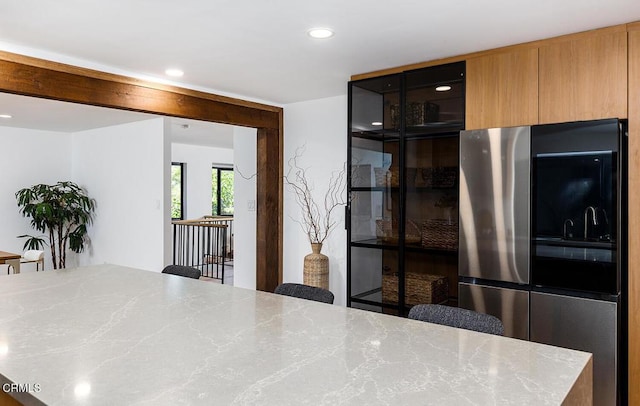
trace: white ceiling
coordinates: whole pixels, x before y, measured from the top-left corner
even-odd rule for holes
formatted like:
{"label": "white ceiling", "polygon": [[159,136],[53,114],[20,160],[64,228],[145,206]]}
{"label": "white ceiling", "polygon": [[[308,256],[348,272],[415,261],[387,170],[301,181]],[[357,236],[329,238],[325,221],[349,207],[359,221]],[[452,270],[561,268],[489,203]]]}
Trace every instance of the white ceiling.
{"label": "white ceiling", "polygon": [[[156,118],[154,115],[113,109],[56,101],[9,94],[0,92],[0,114],[9,113],[13,117],[9,119],[0,118],[0,126],[25,128],[59,132],[72,133],[97,128]],[[176,118],[169,118],[171,124],[169,132],[171,142],[233,149],[233,127],[228,125]]]}
{"label": "white ceiling", "polygon": [[[301,101],[346,94],[346,85],[351,75],[402,65],[640,20],[640,0],[454,0],[446,2],[419,0],[376,1],[366,0],[323,0],[314,2],[297,0],[191,0],[184,2],[161,0],[63,0],[53,1],[31,0],[1,0],[0,5],[0,49],[146,79],[168,81],[162,72],[170,66],[185,70],[184,77],[172,82],[181,86],[281,105]],[[326,26],[335,30],[335,36],[327,40],[313,40],[305,32],[313,26]]]}

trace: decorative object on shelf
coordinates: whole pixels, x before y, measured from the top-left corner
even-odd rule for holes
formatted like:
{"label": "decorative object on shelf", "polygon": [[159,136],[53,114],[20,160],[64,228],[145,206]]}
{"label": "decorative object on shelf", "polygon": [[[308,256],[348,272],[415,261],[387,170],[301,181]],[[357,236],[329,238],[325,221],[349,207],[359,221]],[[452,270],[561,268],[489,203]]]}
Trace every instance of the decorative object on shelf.
{"label": "decorative object on shelf", "polygon": [[311,243],[312,252],[304,257],[303,280],[305,285],[320,287],[325,289],[329,289],[329,260],[327,256],[321,253],[322,243]]}
{"label": "decorative object on shelf", "polygon": [[421,242],[421,232],[420,228],[416,222],[412,220],[407,220],[405,227],[405,244],[416,244]]}
{"label": "decorative object on shelf", "polygon": [[390,174],[389,178],[389,182],[388,186],[394,187],[398,187],[400,184],[400,178],[399,167],[395,166],[391,166],[389,170]]}
{"label": "decorative object on shelf", "polygon": [[421,102],[411,102],[407,104],[406,125],[410,127],[413,126],[420,126],[432,123],[437,122],[439,117],[439,106],[434,103],[425,101]]}
{"label": "decorative object on shelf", "polygon": [[407,127],[415,126],[422,123],[424,119],[424,104],[419,102],[411,102],[407,104],[406,120],[405,123]]}
{"label": "decorative object on shelf", "polygon": [[421,172],[424,184],[425,187],[444,188],[450,188],[455,186],[457,180],[459,168],[457,167],[436,167],[434,168],[422,168]]}
{"label": "decorative object on shelf", "polygon": [[[341,170],[332,172],[328,182],[328,186],[324,196],[322,208],[317,204],[313,194],[313,186],[308,179],[306,169],[301,166],[299,161],[304,151],[304,146],[296,149],[295,156],[288,161],[289,168],[284,180],[294,193],[295,201],[301,209],[302,215],[302,220],[295,220],[306,234],[312,247],[313,253],[308,255],[315,255],[313,244],[317,244],[318,256],[323,245],[322,244],[336,225],[332,215],[336,208],[347,204],[346,191],[346,163]],[[305,256],[304,267],[304,284],[328,289],[329,265],[328,258],[322,261],[314,260],[307,261]],[[313,281],[323,281],[324,285],[318,285]]]}
{"label": "decorative object on shelf", "polygon": [[[434,275],[423,272],[409,271],[405,273],[405,305],[410,306],[421,304],[439,304],[448,301],[448,279],[446,276]],[[383,267],[382,296],[383,303],[390,304],[396,304],[399,296],[398,291],[398,273],[393,271],[389,266]]]}
{"label": "decorative object on shelf", "polygon": [[[96,203],[94,199],[88,197],[85,191],[74,182],[64,181],[53,185],[39,184],[20,190],[15,194],[21,215],[31,218],[31,226],[36,230],[43,233],[48,233],[53,265],[54,269],[65,268],[67,247],[77,253],[82,252],[88,239],[87,234],[87,227],[92,221]],[[23,235],[18,238],[28,237],[23,248],[40,249],[46,244],[43,238],[27,235]]]}
{"label": "decorative object on shelf", "polygon": [[388,169],[376,167],[374,170],[376,186],[379,187],[398,187],[400,184],[399,173],[399,169],[397,166],[393,166]]}
{"label": "decorative object on shelf", "polygon": [[[397,221],[393,221],[390,219],[377,219],[376,222],[376,237],[384,242],[398,242]],[[397,225],[394,228],[394,223]]]}
{"label": "decorative object on shelf", "polygon": [[393,104],[391,105],[390,106],[390,116],[391,128],[394,129],[399,129],[400,117],[400,108],[399,104]]}
{"label": "decorative object on shelf", "polygon": [[426,248],[448,250],[455,251],[458,247],[458,225],[457,221],[451,221],[448,219],[430,219],[423,222],[422,229],[422,247]]}
{"label": "decorative object on shelf", "polygon": [[439,105],[429,102],[425,102],[425,108],[424,106],[425,114],[425,123],[429,123],[438,122],[439,120]]}
{"label": "decorative object on shelf", "polygon": [[[390,243],[397,243],[399,239],[398,226],[397,220],[385,219],[378,219],[376,222],[376,237],[382,241]],[[421,239],[421,235],[420,228],[416,222],[412,220],[407,220],[405,227],[405,243],[410,244],[420,243]]]}
{"label": "decorative object on shelf", "polygon": [[423,168],[421,169],[421,173],[423,181],[423,186],[428,187],[432,187],[433,185],[433,168],[429,167],[427,168]]}
{"label": "decorative object on shelf", "polygon": [[390,183],[388,179],[389,174],[391,173],[385,168],[379,167],[375,167],[374,169],[375,181],[375,186],[380,187],[385,187]]}
{"label": "decorative object on shelf", "polygon": [[446,188],[450,188],[455,186],[457,179],[459,171],[459,167],[437,167],[433,169],[433,187]]}
{"label": "decorative object on shelf", "polygon": [[445,209],[447,220],[451,223],[457,222],[456,217],[455,219],[453,214],[454,210],[458,204],[458,197],[452,193],[446,193],[442,195],[434,205],[436,207]]}

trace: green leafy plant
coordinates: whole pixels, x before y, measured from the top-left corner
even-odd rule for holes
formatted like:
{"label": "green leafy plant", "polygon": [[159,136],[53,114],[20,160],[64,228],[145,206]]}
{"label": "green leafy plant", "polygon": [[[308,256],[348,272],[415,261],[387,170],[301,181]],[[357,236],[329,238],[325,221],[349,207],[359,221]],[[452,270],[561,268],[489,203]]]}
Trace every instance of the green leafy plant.
{"label": "green leafy plant", "polygon": [[[84,190],[74,183],[66,181],[57,183],[53,185],[40,184],[19,190],[15,195],[22,215],[31,219],[31,226],[36,230],[48,235],[54,269],[65,268],[67,247],[77,253],[82,252],[88,239],[87,232],[87,226],[92,222],[96,204],[94,199],[89,198]],[[41,249],[45,243],[44,238],[28,235],[21,236],[28,238],[24,245],[24,249]]]}

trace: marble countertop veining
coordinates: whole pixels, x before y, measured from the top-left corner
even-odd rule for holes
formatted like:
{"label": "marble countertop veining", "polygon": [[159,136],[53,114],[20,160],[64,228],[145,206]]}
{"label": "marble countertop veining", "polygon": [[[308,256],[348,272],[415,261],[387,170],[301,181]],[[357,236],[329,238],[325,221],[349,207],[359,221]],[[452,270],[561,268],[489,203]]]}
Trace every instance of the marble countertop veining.
{"label": "marble countertop veining", "polygon": [[416,321],[380,314],[113,265],[102,265],[74,269],[4,276],[0,285],[0,383],[16,383],[31,391],[13,395],[26,404],[71,405],[459,405],[560,405],[578,380],[590,386],[591,354]]}

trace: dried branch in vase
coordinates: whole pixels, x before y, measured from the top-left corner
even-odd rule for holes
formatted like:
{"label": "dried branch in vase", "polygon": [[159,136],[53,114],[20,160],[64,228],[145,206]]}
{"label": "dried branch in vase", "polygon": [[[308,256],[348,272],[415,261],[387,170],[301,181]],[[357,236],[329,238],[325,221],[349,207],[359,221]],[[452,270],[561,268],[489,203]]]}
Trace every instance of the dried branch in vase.
{"label": "dried branch in vase", "polygon": [[284,180],[294,193],[295,199],[302,211],[302,220],[295,220],[307,235],[311,243],[323,243],[337,223],[332,218],[332,213],[337,207],[346,205],[346,162],[340,171],[332,171],[328,186],[324,196],[322,208],[314,199],[313,193],[314,187],[307,177],[307,168],[303,168],[299,162],[304,150],[304,146],[296,149],[295,156],[288,161],[288,170]]}

